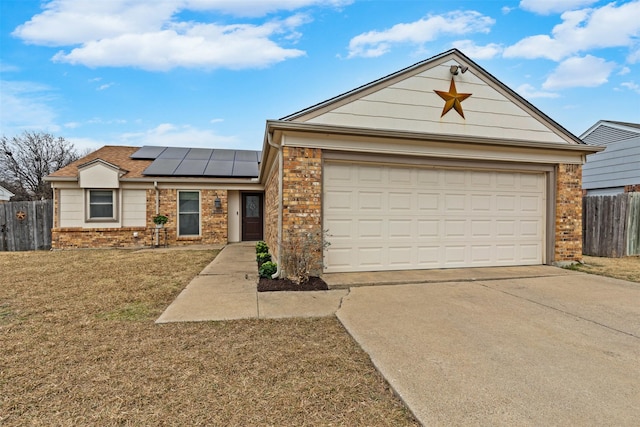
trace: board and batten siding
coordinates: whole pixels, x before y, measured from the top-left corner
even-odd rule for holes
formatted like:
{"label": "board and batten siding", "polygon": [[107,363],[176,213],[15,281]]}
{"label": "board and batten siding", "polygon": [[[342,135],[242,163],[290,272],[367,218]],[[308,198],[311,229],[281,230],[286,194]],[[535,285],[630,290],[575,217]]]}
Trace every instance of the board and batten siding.
{"label": "board and batten siding", "polygon": [[452,75],[449,71],[450,65],[457,65],[456,61],[449,61],[369,94],[306,121],[312,123],[420,132],[440,134],[535,141],[566,144],[567,142],[530,114],[504,95],[474,74],[472,69],[453,77],[458,93],[469,93],[473,95],[462,102],[465,120],[453,109],[441,118],[444,102],[433,90],[448,91]]}
{"label": "board and batten siding", "polygon": [[587,162],[583,167],[583,188],[588,190],[606,188],[621,188],[624,192],[624,186],[629,185],[640,184],[640,137],[625,140],[608,144],[606,150],[602,152],[589,155],[587,158]]}
{"label": "board and batten siding", "polygon": [[59,226],[63,228],[72,227],[84,227],[84,204],[83,189],[60,189],[59,192]]}
{"label": "board and batten siding", "polygon": [[146,190],[122,190],[122,227],[144,227],[146,224]]}

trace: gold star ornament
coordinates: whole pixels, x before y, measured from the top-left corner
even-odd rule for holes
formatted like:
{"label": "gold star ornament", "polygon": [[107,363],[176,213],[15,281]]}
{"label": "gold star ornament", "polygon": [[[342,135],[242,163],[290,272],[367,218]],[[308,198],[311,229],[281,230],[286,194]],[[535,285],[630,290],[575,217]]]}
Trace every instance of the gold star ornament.
{"label": "gold star ornament", "polygon": [[435,93],[443,99],[445,103],[441,116],[442,117],[448,112],[453,109],[459,113],[462,118],[465,118],[461,103],[463,101],[473,94],[467,93],[458,93],[453,78],[451,80],[450,87],[448,92],[434,90]]}

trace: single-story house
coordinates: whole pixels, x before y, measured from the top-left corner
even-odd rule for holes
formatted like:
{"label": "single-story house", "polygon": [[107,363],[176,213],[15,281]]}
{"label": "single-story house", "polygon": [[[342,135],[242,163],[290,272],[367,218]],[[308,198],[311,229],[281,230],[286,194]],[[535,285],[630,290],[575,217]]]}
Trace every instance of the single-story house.
{"label": "single-story house", "polygon": [[14,194],[5,188],[1,186],[0,187],[0,203],[7,202],[14,196]]}
{"label": "single-story house", "polygon": [[583,169],[583,187],[585,195],[613,195],[628,192],[640,192],[640,124],[604,120],[600,120],[579,137],[586,143],[591,145],[605,147],[605,151],[589,155]]}
{"label": "single-story house", "polygon": [[54,190],[53,248],[139,245],[142,237],[154,233],[153,215],[159,213],[169,217],[165,233],[168,244],[221,243],[265,239],[277,261],[284,259],[300,237],[310,236],[302,250],[323,261],[323,272],[336,272],[548,264],[581,259],[582,166],[587,154],[603,150],[578,139],[455,48],[286,117],[267,121],[262,151],[185,149],[166,147],[105,147],[48,176]]}

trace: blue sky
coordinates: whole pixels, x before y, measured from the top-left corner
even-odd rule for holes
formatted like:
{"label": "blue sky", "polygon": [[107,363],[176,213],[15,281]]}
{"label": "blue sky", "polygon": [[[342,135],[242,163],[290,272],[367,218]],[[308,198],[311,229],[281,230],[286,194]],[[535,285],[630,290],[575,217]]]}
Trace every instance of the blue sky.
{"label": "blue sky", "polygon": [[265,120],[280,118],[455,47],[577,136],[601,119],[640,123],[640,0],[617,1],[571,0],[470,1],[236,0],[0,0],[0,134],[10,137],[27,130],[46,131],[65,138],[83,151],[106,145],[160,145],[254,149],[262,148]]}

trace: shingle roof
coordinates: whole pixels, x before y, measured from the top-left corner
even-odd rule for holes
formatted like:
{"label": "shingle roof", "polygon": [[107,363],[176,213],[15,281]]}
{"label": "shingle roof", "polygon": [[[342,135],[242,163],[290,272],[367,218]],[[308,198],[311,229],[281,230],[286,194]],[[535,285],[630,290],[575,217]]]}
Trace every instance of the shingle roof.
{"label": "shingle roof", "polygon": [[105,146],[49,175],[52,178],[76,178],[78,175],[78,167],[95,159],[100,159],[117,166],[123,170],[128,172],[121,178],[140,178],[144,176],[143,172],[152,162],[152,160],[131,159],[131,155],[140,149],[140,147],[118,146]]}
{"label": "shingle roof", "polygon": [[[47,179],[64,178],[78,178],[78,168],[83,165],[99,159],[117,167],[126,172],[121,178],[128,179],[132,178],[173,177],[196,177],[253,178],[258,176],[258,168],[261,155],[260,151],[242,150],[209,149],[147,146],[143,147],[113,146],[105,146],[49,175]],[[174,162],[169,165],[165,162]]]}

